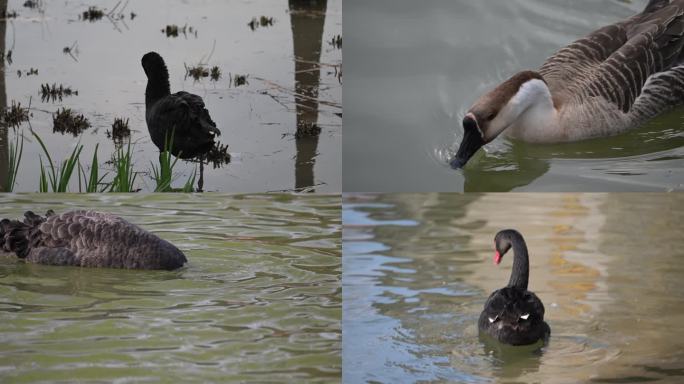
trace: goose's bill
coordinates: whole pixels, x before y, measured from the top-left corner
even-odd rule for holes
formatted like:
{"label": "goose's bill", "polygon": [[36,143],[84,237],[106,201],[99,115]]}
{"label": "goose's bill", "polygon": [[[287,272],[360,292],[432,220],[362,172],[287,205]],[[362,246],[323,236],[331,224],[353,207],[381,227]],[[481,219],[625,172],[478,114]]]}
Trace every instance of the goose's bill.
{"label": "goose's bill", "polygon": [[455,157],[451,160],[450,164],[453,169],[463,168],[469,160],[485,143],[477,129],[464,129],[464,137],[462,141]]}

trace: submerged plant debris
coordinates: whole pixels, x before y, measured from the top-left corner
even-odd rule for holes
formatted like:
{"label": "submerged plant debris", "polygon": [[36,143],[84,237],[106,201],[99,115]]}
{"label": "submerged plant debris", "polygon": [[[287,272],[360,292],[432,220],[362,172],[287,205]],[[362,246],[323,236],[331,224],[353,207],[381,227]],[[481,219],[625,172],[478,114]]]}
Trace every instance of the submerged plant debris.
{"label": "submerged plant debris", "polygon": [[197,30],[192,26],[188,26],[186,23],[183,27],[173,24],[168,25],[163,29],[161,31],[166,34],[167,37],[178,37],[182,33],[186,38],[188,34],[193,35],[197,39]]}
{"label": "submerged plant debris", "polygon": [[51,85],[47,84],[41,84],[41,101],[62,101],[63,97],[67,96],[78,95],[78,90],[73,90],[69,87],[64,87],[61,83],[58,87],[56,84]]}
{"label": "submerged plant debris", "polygon": [[215,143],[211,150],[207,153],[206,158],[208,162],[212,163],[214,169],[219,168],[223,165],[229,164],[231,160],[231,156],[228,150],[228,145],[221,145],[221,143]]}
{"label": "submerged plant debris", "polygon": [[244,75],[237,74],[233,75],[229,75],[231,76],[230,82],[234,87],[238,87],[243,85],[247,85],[249,84],[247,80],[248,79],[248,75]]}
{"label": "submerged plant debris", "polygon": [[295,134],[295,138],[312,137],[317,137],[320,135],[321,129],[317,124],[310,122],[303,122],[297,124],[297,130]]}
{"label": "submerged plant debris", "polygon": [[30,114],[29,112],[29,108],[22,107],[20,102],[16,102],[13,100],[10,107],[3,109],[0,115],[0,124],[5,127],[19,127],[21,123],[25,121],[29,121]]}
{"label": "submerged plant debris", "polygon": [[90,6],[87,10],[83,12],[81,16],[82,20],[93,22],[102,19],[105,15],[104,11],[101,9],[94,6]]}
{"label": "submerged plant debris", "polygon": [[222,74],[220,69],[218,66],[214,66],[213,68],[212,66],[210,73],[210,77],[212,81],[217,81],[220,79]]}
{"label": "submerged plant debris", "polygon": [[247,24],[250,28],[253,32],[254,31],[259,27],[265,27],[272,26],[276,20],[272,17],[263,16],[263,15],[258,18],[257,17],[253,17],[249,23]]}
{"label": "submerged plant debris", "polygon": [[123,118],[115,118],[112,128],[111,133],[108,129],[106,132],[107,137],[112,139],[116,146],[121,146],[125,139],[129,138],[131,133],[129,126],[129,119],[123,120]]}
{"label": "submerged plant debris", "polygon": [[328,43],[337,49],[341,49],[342,47],[342,37],[341,35],[337,35],[332,38],[332,40]]}
{"label": "submerged plant debris", "polygon": [[53,116],[53,132],[66,133],[70,133],[75,137],[79,135],[91,126],[87,118],[81,114],[77,114],[66,108],[57,111]]}

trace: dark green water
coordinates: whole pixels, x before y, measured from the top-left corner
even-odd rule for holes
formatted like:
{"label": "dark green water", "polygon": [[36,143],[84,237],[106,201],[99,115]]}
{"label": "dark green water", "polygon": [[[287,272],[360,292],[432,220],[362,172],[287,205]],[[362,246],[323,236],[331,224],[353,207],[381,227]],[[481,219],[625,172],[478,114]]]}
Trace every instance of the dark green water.
{"label": "dark green water", "polygon": [[115,213],[174,243],[188,256],[189,264],[177,271],[135,271],[44,266],[22,263],[12,256],[0,256],[0,382],[71,382],[78,381],[125,382],[157,381],[167,382],[337,382],[341,371],[341,319],[340,196],[254,195],[158,195],[0,195],[0,217],[19,217],[27,208],[41,213],[49,208],[59,211],[77,208],[99,209]]}

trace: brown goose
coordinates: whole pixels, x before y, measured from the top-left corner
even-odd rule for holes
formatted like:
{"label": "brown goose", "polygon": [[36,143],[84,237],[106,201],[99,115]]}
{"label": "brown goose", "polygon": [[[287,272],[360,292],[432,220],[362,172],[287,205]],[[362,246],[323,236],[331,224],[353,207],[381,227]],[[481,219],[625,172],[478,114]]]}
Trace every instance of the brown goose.
{"label": "brown goose", "polygon": [[643,12],[623,21],[601,28],[560,50],[547,60],[538,71],[525,71],[518,73],[479,99],[468,111],[463,121],[464,136],[457,153],[451,164],[454,168],[463,167],[480,148],[503,132],[512,138],[535,143],[548,143],[567,142],[617,134],[640,125],[659,114],[684,102],[684,56],[682,50],[684,43],[684,0],[650,0]]}
{"label": "brown goose", "polygon": [[0,251],[15,253],[20,258],[32,263],[52,265],[133,269],[160,269],[171,270],[181,267],[187,260],[184,254],[172,244],[121,218],[111,214],[92,211],[72,211],[57,215],[50,209],[45,217],[37,215],[30,211],[26,212],[23,221],[3,219],[0,223]]}

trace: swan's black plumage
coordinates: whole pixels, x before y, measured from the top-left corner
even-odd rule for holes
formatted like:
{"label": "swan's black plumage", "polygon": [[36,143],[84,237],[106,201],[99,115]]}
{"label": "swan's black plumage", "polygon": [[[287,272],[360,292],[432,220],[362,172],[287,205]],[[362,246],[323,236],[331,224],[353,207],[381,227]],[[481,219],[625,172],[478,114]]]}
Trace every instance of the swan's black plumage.
{"label": "swan's black plumage", "polygon": [[171,270],[181,267],[187,260],[184,254],[172,244],[115,215],[93,211],[72,211],[57,215],[51,209],[44,217],[29,211],[25,213],[24,221],[3,219],[0,223],[0,251],[15,253],[20,258],[32,263],[52,265],[91,267],[102,267],[132,269],[162,269]]}
{"label": "swan's black plumage", "polygon": [[550,334],[550,328],[544,320],[544,307],[541,301],[534,293],[527,290],[529,273],[529,262],[526,244],[521,234],[514,230],[501,230],[495,237],[496,254],[494,260],[497,265],[503,256],[512,247],[514,251],[514,259],[513,268],[508,286],[493,292],[487,300],[478,322],[480,332],[488,334],[502,343],[514,345],[525,345],[532,344],[541,339],[547,339]]}
{"label": "swan's black plumage", "polygon": [[161,56],[155,52],[150,52],[144,55],[141,62],[148,79],[145,97],[146,107],[146,120],[152,141],[162,152],[165,148],[165,140],[170,140],[173,132],[173,144],[170,152],[175,156],[184,159],[196,158],[206,154],[215,144],[214,138],[220,135],[220,131],[211,118],[201,97],[182,91],[171,95],[170,90],[168,70]]}

